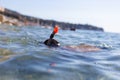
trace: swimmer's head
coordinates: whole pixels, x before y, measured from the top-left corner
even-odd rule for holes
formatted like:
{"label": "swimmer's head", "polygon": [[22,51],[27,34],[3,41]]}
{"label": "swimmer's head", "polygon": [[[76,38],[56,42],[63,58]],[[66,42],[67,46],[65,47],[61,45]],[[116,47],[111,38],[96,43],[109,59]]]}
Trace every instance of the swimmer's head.
{"label": "swimmer's head", "polygon": [[51,35],[50,34],[50,38],[44,41],[44,44],[48,46],[55,47],[61,46],[60,45],[60,44],[57,40],[53,39],[55,34],[58,33],[59,28],[58,25],[55,25],[55,26]]}
{"label": "swimmer's head", "polygon": [[59,47],[60,45],[60,43],[54,39],[48,39],[43,43],[46,45],[52,47]]}

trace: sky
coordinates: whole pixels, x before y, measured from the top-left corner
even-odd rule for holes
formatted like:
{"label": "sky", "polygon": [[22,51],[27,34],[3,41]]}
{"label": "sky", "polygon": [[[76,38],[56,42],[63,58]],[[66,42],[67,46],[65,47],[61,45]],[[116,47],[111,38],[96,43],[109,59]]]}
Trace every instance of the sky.
{"label": "sky", "polygon": [[44,19],[56,20],[59,21],[72,23],[83,24],[89,24],[100,27],[105,28],[103,29],[107,32],[115,32],[120,33],[120,28],[119,30],[120,24],[120,0],[0,0],[0,5],[7,8],[17,11],[23,14],[32,16],[37,17]]}

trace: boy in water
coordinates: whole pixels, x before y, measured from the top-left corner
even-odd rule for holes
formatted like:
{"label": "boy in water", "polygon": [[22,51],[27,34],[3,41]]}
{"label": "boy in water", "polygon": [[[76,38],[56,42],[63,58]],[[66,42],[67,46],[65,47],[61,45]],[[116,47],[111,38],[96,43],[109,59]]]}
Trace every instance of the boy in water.
{"label": "boy in water", "polygon": [[[85,52],[91,52],[98,51],[101,49],[99,48],[98,47],[86,44],[81,44],[79,45],[75,45],[60,47],[63,49],[74,51]],[[54,29],[51,35],[50,34],[50,38],[44,41],[44,44],[50,47],[59,47],[60,46],[59,42],[54,39],[53,40],[54,35],[58,32],[58,26],[57,24],[54,28]]]}

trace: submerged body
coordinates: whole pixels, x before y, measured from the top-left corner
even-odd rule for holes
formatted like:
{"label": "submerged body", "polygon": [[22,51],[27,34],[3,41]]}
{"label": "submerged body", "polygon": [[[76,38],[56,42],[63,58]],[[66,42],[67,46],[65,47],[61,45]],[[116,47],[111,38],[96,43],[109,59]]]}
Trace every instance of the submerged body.
{"label": "submerged body", "polygon": [[82,44],[78,45],[74,45],[66,46],[64,48],[72,51],[85,52],[91,52],[100,51],[101,49],[95,46],[90,45],[86,44]]}

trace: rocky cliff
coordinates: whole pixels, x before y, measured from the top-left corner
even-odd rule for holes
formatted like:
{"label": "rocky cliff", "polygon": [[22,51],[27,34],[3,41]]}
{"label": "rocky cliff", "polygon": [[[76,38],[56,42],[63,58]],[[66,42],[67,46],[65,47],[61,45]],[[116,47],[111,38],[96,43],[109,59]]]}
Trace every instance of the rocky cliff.
{"label": "rocky cliff", "polygon": [[[74,30],[78,29],[85,30],[91,30],[100,31],[104,31],[103,28],[98,27],[96,26],[85,24],[74,24],[70,23],[60,22],[53,20],[46,20],[30,16],[24,15],[12,10],[4,8],[0,8],[0,15],[5,16],[7,18],[6,22],[9,23],[13,24],[11,25],[17,25],[15,26],[19,25],[17,26],[21,25],[28,26],[33,26],[38,25],[43,26],[52,27],[57,24],[58,26],[59,24],[60,28],[66,30],[67,29]],[[5,20],[3,20],[1,21],[0,19],[1,22]],[[2,17],[1,19],[3,19]],[[8,19],[9,17],[9,21]],[[3,23],[5,23],[4,21]]]}

